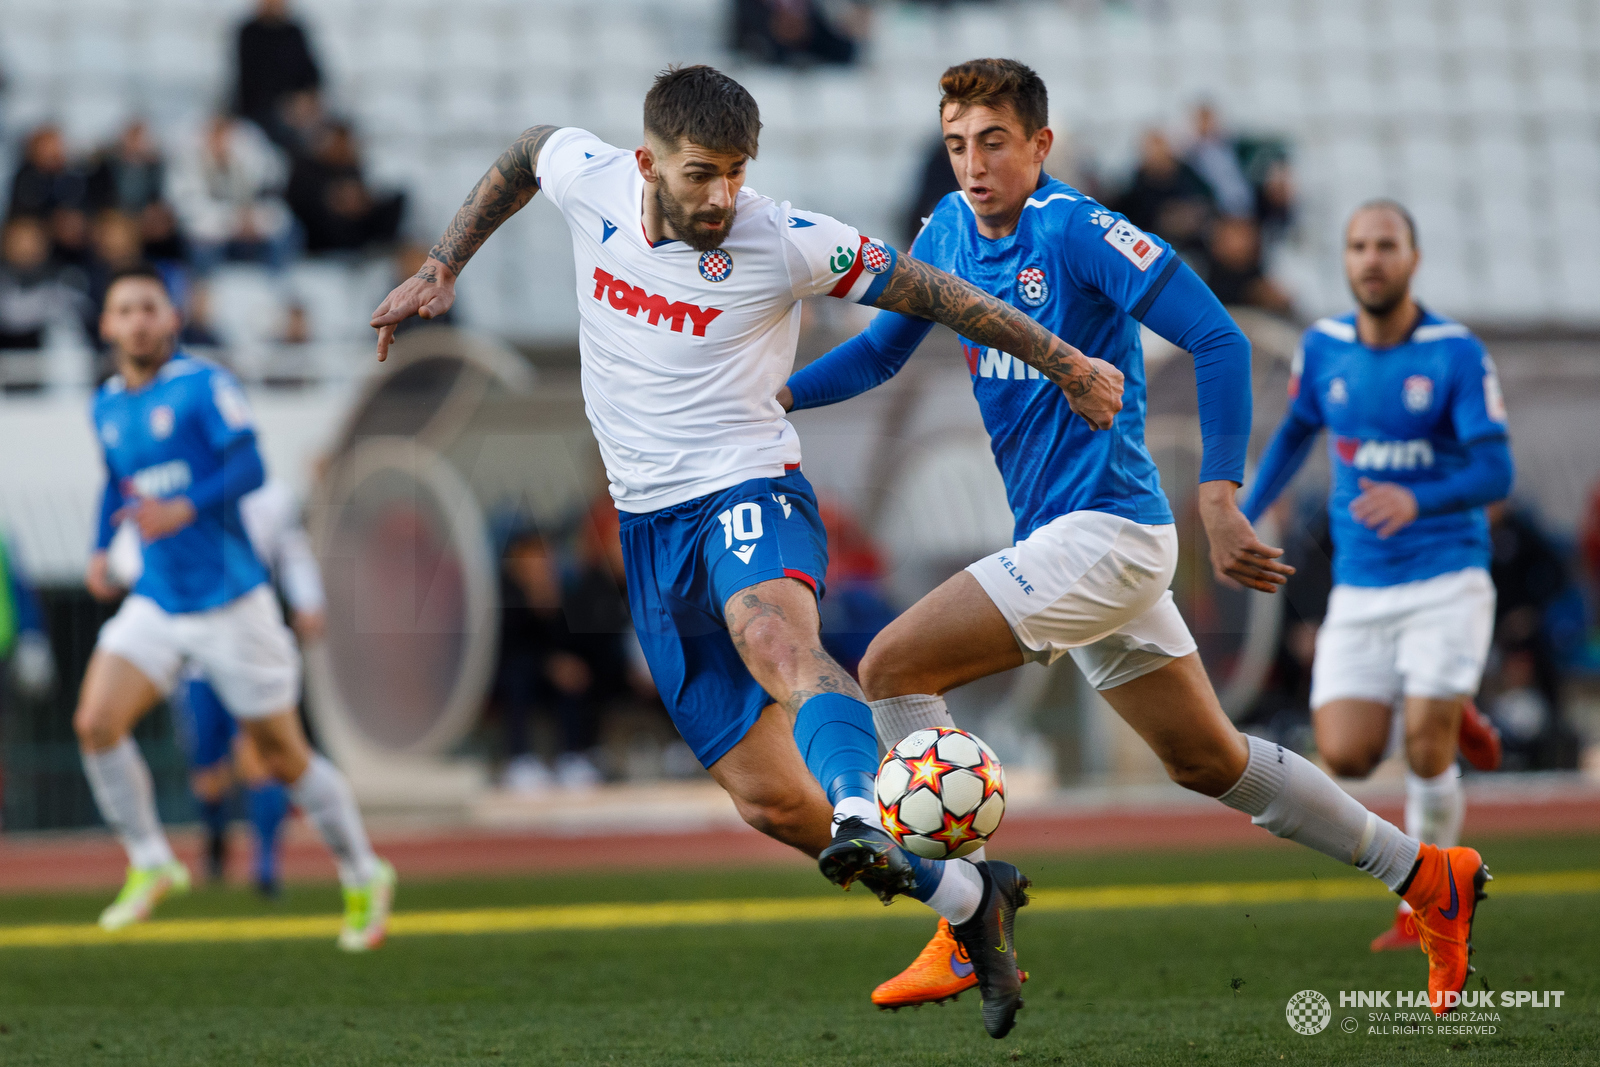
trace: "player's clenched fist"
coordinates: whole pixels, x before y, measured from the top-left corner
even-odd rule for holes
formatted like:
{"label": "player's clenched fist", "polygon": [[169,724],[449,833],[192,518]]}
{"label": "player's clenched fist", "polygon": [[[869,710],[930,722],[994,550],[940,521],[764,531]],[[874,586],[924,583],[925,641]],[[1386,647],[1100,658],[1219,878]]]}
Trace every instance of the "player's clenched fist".
{"label": "player's clenched fist", "polygon": [[1121,410],[1125,376],[1112,364],[1097,358],[1085,358],[1086,370],[1060,380],[1060,386],[1069,399],[1069,406],[1095,430],[1109,429],[1117,413]]}
{"label": "player's clenched fist", "polygon": [[395,288],[374,312],[369,325],[378,330],[377,353],[379,361],[385,360],[397,325],[414,314],[427,320],[445,314],[453,304],[455,295],[455,276],[442,264],[431,257],[416,274]]}

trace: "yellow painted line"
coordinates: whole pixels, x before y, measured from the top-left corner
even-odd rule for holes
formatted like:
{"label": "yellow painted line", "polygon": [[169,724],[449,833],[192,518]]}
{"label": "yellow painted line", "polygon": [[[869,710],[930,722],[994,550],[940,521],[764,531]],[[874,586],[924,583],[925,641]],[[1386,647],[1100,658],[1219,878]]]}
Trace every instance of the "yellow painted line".
{"label": "yellow painted line", "polygon": [[[846,896],[577,905],[401,912],[392,916],[391,936],[451,935],[583,930],[606,930],[898,918],[922,914],[906,907],[888,911],[860,892]],[[1368,879],[1340,878],[1245,882],[1188,883],[1031,890],[1030,912],[1088,912],[1112,910],[1379,899],[1388,894],[1379,883]],[[334,916],[156,920],[109,934],[89,925],[51,924],[0,926],[0,948],[48,947],[319,939],[336,937],[340,920]],[[1490,887],[1492,896],[1573,895],[1600,893],[1600,870],[1501,876]]]}

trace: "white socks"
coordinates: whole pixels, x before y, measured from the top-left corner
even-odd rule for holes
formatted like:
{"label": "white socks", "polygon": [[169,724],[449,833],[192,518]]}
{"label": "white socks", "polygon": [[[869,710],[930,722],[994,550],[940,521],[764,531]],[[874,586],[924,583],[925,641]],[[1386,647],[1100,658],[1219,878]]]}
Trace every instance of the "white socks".
{"label": "white socks", "polygon": [[[941,726],[954,728],[955,724],[944,699],[935,695],[908,695],[870,702],[875,727],[882,745],[887,750],[918,729]],[[987,849],[981,847],[964,857],[974,863],[984,860]]]}
{"label": "white socks", "polygon": [[983,890],[982,875],[972,861],[964,858],[942,862],[942,877],[935,891],[925,902],[954,926],[970,920],[976,913],[982,902]]}
{"label": "white socks", "polygon": [[1407,880],[1417,859],[1420,842],[1368,811],[1315,766],[1296,753],[1248,734],[1250,753],[1246,771],[1230,790],[1217,799],[1252,816],[1252,822],[1279,836],[1307,846],[1373,875],[1395,892]]}
{"label": "white socks", "polygon": [[859,817],[869,825],[881,830],[882,826],[878,805],[874,799],[849,796],[843,798],[835,805],[832,824],[836,827],[847,818]]}
{"label": "white socks", "polygon": [[298,780],[289,786],[291,798],[313,824],[336,859],[341,883],[348,888],[367,883],[377,872],[377,858],[372,850],[349,785],[341,772],[322,755],[313,753],[307,769]]}
{"label": "white socks", "polygon": [[125,737],[117,746],[99,753],[82,752],[82,759],[91,790],[102,818],[118,837],[128,855],[130,864],[137,868],[154,868],[173,861],[174,856],[162,829],[156,808],[152,778],[148,767],[132,737]]}
{"label": "white socks", "polygon": [[1445,849],[1458,845],[1464,819],[1465,801],[1458,768],[1453,764],[1434,778],[1422,778],[1408,771],[1406,777],[1405,823],[1407,832],[1419,840]]}

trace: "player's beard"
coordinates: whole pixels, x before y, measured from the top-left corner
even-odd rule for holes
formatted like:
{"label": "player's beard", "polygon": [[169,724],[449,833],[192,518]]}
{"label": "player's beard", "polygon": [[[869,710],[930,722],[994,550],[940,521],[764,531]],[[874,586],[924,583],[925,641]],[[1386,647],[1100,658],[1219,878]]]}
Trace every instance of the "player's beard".
{"label": "player's beard", "polygon": [[1352,294],[1364,310],[1374,317],[1381,318],[1392,312],[1407,298],[1408,286],[1404,283],[1379,290],[1372,296],[1365,296],[1358,285],[1351,285]]}
{"label": "player's beard", "polygon": [[[667,192],[664,181],[656,184],[656,194],[658,206],[663,215],[679,238],[696,250],[703,252],[718,249],[725,241],[735,218],[736,208],[712,209],[691,213]],[[708,230],[701,227],[706,223],[721,223],[716,230]]]}

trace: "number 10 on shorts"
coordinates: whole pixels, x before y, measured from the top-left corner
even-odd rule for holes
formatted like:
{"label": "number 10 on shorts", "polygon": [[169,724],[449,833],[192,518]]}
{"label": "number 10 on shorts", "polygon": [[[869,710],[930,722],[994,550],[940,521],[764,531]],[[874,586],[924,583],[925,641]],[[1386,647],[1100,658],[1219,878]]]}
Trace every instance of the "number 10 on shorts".
{"label": "number 10 on shorts", "polygon": [[721,513],[718,518],[722,525],[725,537],[725,548],[731,548],[734,540],[750,541],[759,539],[763,535],[762,517],[760,505],[749,502],[745,502]]}

